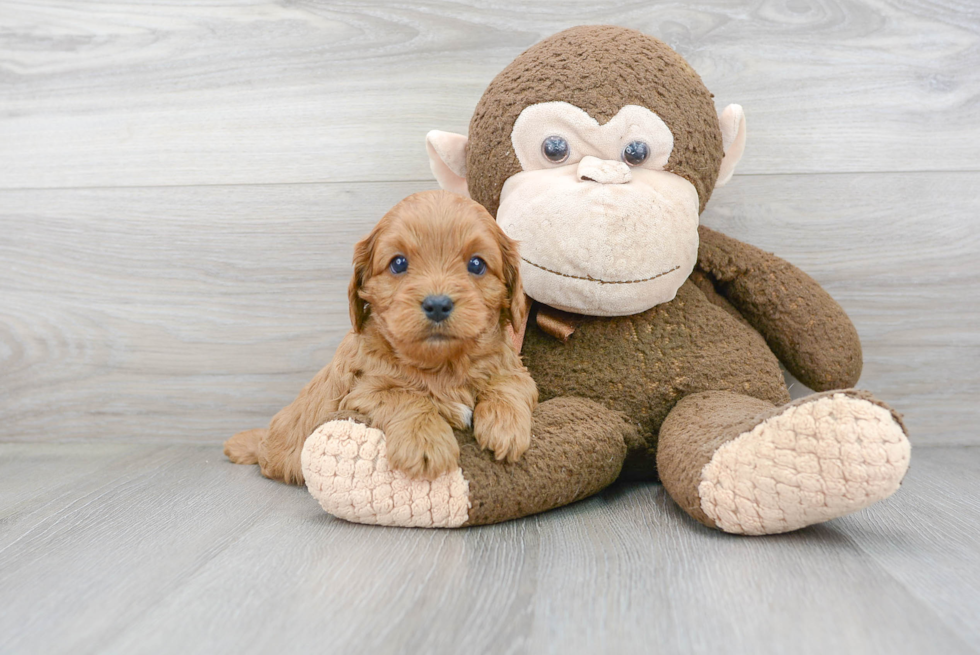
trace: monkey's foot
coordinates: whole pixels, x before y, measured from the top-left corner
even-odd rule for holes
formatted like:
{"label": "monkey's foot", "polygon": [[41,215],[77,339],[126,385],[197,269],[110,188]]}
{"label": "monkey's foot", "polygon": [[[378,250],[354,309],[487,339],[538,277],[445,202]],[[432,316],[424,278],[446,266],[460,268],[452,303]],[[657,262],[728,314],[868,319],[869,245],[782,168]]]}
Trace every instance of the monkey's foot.
{"label": "monkey's foot", "polygon": [[619,474],[626,452],[626,437],[633,429],[621,415],[586,399],[556,398],[539,405],[534,414],[534,429],[530,447],[517,462],[498,462],[491,451],[480,448],[470,431],[455,433],[460,444],[460,467],[432,481],[414,479],[389,467],[384,433],[365,424],[366,418],[348,413],[336,413],[307,439],[302,454],[302,468],[309,491],[329,514],[353,522],[390,526],[447,528],[500,522],[540,512],[585,498],[612,483]]}
{"label": "monkey's foot", "polygon": [[701,470],[697,491],[701,510],[718,528],[731,533],[759,535],[786,532],[839,517],[868,506],[893,494],[899,487],[910,462],[910,445],[900,420],[890,409],[862,394],[850,391],[829,393],[802,399],[785,407],[720,447]]}

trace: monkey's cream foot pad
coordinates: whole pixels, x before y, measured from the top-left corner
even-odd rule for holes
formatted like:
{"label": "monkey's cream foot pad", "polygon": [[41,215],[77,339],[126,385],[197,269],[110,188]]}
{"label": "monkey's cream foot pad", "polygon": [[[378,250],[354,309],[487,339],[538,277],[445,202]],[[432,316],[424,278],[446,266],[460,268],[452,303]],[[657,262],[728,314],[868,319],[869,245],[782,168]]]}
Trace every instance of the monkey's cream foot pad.
{"label": "monkey's cream foot pad", "polygon": [[308,489],[329,514],[352,522],[390,526],[446,528],[458,527],[467,521],[470,506],[468,484],[459,468],[432,481],[411,478],[401,472],[389,469],[383,432],[352,420],[335,420],[323,424],[307,439],[302,455],[302,467]]}
{"label": "monkey's cream foot pad", "polygon": [[838,392],[793,405],[722,446],[702,470],[698,489],[702,510],[724,531],[741,534],[774,534],[793,530],[848,514],[889,496],[897,490],[909,466],[910,445],[902,426],[888,409],[866,399],[845,392]]}

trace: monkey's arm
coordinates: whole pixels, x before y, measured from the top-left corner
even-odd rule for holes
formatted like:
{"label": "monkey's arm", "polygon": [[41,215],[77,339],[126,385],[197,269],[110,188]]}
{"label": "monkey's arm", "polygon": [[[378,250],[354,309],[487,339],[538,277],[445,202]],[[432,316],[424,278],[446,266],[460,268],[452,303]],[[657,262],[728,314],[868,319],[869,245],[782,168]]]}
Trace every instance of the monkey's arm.
{"label": "monkey's arm", "polygon": [[760,332],[779,359],[794,376],[810,388],[820,391],[854,386],[859,379],[862,367],[862,350],[856,330],[840,305],[812,278],[791,264],[771,254],[705,227],[699,228],[700,243],[697,266],[712,279],[719,293],[735,306],[754,328]]}

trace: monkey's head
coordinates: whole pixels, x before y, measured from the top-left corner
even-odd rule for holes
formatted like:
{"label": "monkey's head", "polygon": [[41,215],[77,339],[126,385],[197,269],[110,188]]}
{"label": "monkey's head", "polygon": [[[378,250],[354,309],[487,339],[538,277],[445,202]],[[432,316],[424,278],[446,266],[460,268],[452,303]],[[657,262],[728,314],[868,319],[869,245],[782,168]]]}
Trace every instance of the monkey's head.
{"label": "monkey's head", "polygon": [[744,148],[746,123],[740,106],[731,104],[718,116],[710,93],[686,61],[661,41],[632,30],[607,25],[571,28],[537,44],[520,55],[492,81],[477,106],[470,123],[469,137],[434,130],[427,135],[427,147],[433,172],[444,189],[472,197],[491,212],[507,235],[520,242],[524,288],[532,298],[560,309],[588,315],[609,316],[635,314],[672,299],[696,263],[699,216],[715,187],[727,183]]}

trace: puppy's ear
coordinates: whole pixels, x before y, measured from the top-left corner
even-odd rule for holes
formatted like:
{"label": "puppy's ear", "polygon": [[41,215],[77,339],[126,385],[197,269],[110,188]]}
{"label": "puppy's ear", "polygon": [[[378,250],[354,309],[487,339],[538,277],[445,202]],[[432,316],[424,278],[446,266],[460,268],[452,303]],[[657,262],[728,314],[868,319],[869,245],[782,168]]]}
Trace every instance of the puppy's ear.
{"label": "puppy's ear", "polygon": [[525,318],[526,302],[519,271],[520,265],[520,259],[517,242],[509,237],[496,225],[498,240],[502,255],[504,280],[507,288],[508,294],[504,309],[502,318],[511,323],[514,330],[518,333],[522,330]]}
{"label": "puppy's ear", "polygon": [[360,293],[363,286],[371,276],[371,271],[375,246],[378,230],[374,229],[370,234],[355,245],[353,260],[354,271],[348,288],[350,318],[353,329],[357,333],[361,333],[370,313],[370,309],[367,302],[361,297]]}

